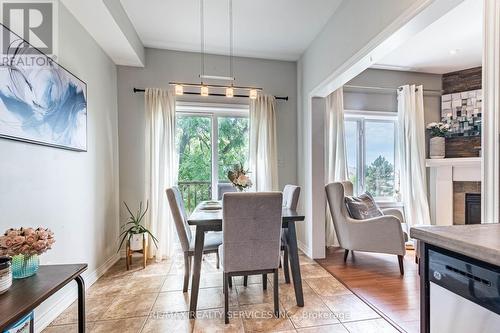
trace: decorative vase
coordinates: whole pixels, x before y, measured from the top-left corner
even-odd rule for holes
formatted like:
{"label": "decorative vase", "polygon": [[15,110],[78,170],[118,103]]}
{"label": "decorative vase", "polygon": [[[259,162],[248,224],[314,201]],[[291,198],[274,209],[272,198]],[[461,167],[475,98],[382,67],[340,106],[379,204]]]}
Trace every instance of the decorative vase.
{"label": "decorative vase", "polygon": [[433,159],[441,159],[445,157],[445,138],[443,137],[432,137],[430,140],[430,158]]}
{"label": "decorative vase", "polygon": [[14,279],[20,279],[28,277],[34,275],[38,271],[39,265],[39,258],[37,254],[29,255],[25,256],[25,255],[20,254],[12,257],[12,275]]}
{"label": "decorative vase", "polygon": [[133,234],[131,238],[130,239],[130,250],[133,251],[138,251],[143,249],[143,239],[144,235],[142,233],[140,234]]}
{"label": "decorative vase", "polygon": [[11,258],[2,256],[1,258],[0,256],[0,295],[4,293],[9,289],[12,284],[12,277],[11,262]]}

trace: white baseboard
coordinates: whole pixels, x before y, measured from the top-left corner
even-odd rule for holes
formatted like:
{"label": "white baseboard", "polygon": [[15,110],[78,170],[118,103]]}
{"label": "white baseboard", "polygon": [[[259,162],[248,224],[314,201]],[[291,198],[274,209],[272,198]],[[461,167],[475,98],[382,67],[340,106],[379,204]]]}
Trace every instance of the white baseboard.
{"label": "white baseboard", "polygon": [[312,251],[310,247],[309,247],[304,243],[299,240],[297,240],[297,245],[299,249],[300,250],[310,258],[314,258],[312,256]]}
{"label": "white baseboard", "polygon": [[[63,293],[55,303],[55,304],[41,313],[37,313],[35,317],[35,332],[40,332],[50,324],[54,320],[77,299],[77,288],[62,288]],[[120,259],[120,254],[117,253],[112,256],[103,264],[93,271],[87,271],[82,274],[85,282],[86,290],[92,285],[110,268]]]}

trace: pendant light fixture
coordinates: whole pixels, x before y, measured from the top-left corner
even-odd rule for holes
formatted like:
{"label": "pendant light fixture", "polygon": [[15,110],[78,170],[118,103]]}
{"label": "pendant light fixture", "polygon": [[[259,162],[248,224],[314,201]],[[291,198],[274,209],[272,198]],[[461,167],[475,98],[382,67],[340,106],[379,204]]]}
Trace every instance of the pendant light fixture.
{"label": "pendant light fixture", "polygon": [[[205,73],[205,25],[204,4],[204,0],[200,0],[200,68],[200,84],[187,83],[171,82],[169,84],[175,86],[175,95],[194,94],[192,91],[184,92],[184,87],[199,88],[199,95],[204,97],[211,96],[224,96],[228,98],[239,97],[247,97],[251,99],[256,99],[259,92],[263,88],[253,87],[235,86],[234,67],[233,40],[233,5],[232,0],[228,0],[229,24],[229,76],[207,75]],[[203,79],[231,81],[231,83],[226,86],[222,85],[206,84]],[[236,91],[248,92],[245,94],[235,94]],[[225,93],[219,92],[224,88]]]}

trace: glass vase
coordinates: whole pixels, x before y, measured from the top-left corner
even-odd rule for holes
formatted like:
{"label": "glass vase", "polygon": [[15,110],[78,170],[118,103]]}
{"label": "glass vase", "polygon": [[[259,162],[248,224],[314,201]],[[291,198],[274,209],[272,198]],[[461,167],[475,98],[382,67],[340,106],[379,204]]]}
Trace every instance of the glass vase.
{"label": "glass vase", "polygon": [[37,254],[29,255],[24,255],[20,254],[12,257],[12,275],[14,279],[20,279],[28,277],[34,275],[38,271],[39,265],[39,258]]}

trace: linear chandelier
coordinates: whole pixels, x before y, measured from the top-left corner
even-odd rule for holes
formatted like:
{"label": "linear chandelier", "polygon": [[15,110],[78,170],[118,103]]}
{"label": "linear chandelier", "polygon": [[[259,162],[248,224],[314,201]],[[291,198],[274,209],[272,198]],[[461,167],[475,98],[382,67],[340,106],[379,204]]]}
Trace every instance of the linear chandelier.
{"label": "linear chandelier", "polygon": [[[174,86],[175,95],[192,94],[198,94],[205,97],[208,96],[224,96],[228,98],[239,97],[247,97],[251,99],[256,99],[259,92],[262,91],[262,88],[255,87],[235,86],[233,45],[233,19],[232,0],[228,0],[229,14],[229,44],[230,48],[229,61],[229,77],[210,75],[205,75],[205,43],[204,0],[200,0],[200,33],[201,37],[200,52],[201,64],[200,83],[192,83],[170,82],[169,84]],[[232,82],[228,85],[206,84],[203,80],[205,79],[214,80],[224,80]],[[200,92],[185,92],[184,87],[198,88]],[[246,93],[248,95],[236,94],[237,91]],[[223,90],[225,94],[213,92],[214,91],[220,91]]]}

